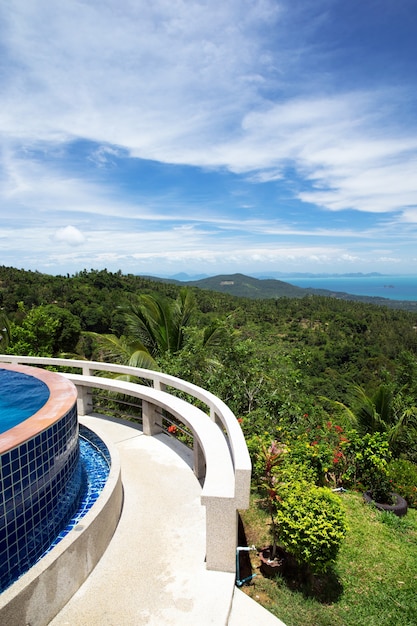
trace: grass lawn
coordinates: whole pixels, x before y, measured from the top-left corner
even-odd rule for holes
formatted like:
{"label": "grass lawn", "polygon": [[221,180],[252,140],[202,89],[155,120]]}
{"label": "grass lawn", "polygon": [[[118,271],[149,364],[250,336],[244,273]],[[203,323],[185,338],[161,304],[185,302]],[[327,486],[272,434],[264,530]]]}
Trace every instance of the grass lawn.
{"label": "grass lawn", "polygon": [[[278,575],[273,579],[264,578],[259,569],[259,559],[255,552],[251,553],[252,572],[257,576],[248,584],[243,586],[242,590],[260,603],[289,626],[417,626],[417,510],[410,509],[405,517],[399,518],[391,514],[383,513],[364,503],[361,495],[352,492],[341,494],[341,501],[347,513],[349,529],[340,551],[334,568],[324,576],[316,577],[312,586],[307,587],[306,583],[285,579]],[[248,546],[254,544],[258,549],[270,543],[268,517],[258,506],[254,497],[250,509],[241,513]]]}

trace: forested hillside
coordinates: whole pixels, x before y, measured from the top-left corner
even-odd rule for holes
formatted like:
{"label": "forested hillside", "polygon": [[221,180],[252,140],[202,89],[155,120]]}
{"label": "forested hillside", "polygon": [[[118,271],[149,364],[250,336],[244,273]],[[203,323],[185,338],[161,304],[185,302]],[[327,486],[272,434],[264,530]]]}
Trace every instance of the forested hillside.
{"label": "forested hillside", "polygon": [[[199,352],[194,333],[213,322],[223,325],[223,340],[211,348],[223,369],[222,374],[207,382],[207,372],[195,371],[184,363],[186,353],[169,354],[173,363],[162,363],[184,377],[192,376],[197,382],[216,386],[215,391],[229,400],[233,396],[233,409],[242,415],[260,405],[280,406],[280,398],[287,393],[286,405],[295,410],[292,400],[295,394],[310,406],[319,394],[345,402],[352,384],[361,385],[372,391],[382,382],[394,380],[405,370],[410,370],[410,380],[417,353],[417,314],[363,303],[310,295],[303,298],[247,299],[213,291],[188,287],[195,300],[187,332],[188,350]],[[24,328],[36,337],[35,346],[25,346],[32,351],[42,350],[42,330],[48,319],[60,320],[53,343],[45,348],[52,353],[85,351],[91,357],[91,339],[80,341],[85,332],[129,336],[127,310],[141,296],[152,294],[173,301],[184,288],[180,285],[102,270],[85,270],[72,276],[55,276],[0,266],[0,307],[13,327],[9,350],[23,349]],[[47,329],[43,335],[51,337]]]}

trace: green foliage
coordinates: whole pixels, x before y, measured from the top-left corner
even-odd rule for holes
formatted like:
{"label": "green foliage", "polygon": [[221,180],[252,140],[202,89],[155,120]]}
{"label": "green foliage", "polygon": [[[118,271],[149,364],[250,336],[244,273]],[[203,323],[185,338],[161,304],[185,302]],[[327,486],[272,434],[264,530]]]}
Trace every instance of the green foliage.
{"label": "green foliage", "polygon": [[285,447],[274,441],[268,445],[261,441],[259,443],[259,449],[257,457],[257,470],[260,478],[259,489],[264,499],[265,506],[270,516],[271,524],[271,532],[273,541],[272,558],[275,558],[275,554],[277,545],[277,539],[278,527],[276,523],[276,519],[277,509],[280,505],[281,497],[279,493],[279,478],[277,470],[284,461],[286,451]]}
{"label": "green foliage", "polygon": [[391,481],[392,490],[406,499],[409,506],[417,509],[417,465],[406,459],[393,459],[388,466],[388,474]]}
{"label": "green foliage", "polygon": [[[183,358],[181,365],[210,389],[228,402],[237,415],[245,418],[248,435],[254,434],[258,422],[275,437],[275,430],[281,421],[294,425],[305,412],[310,413],[321,395],[345,404],[349,399],[348,390],[354,383],[372,392],[382,383],[393,383],[395,395],[401,390],[403,407],[411,410],[416,396],[417,377],[406,373],[416,371],[417,338],[415,314],[364,303],[311,295],[301,298],[283,297],[266,300],[252,300],[189,286],[196,304],[192,322],[198,330],[232,314],[234,330],[239,332],[233,343],[218,341],[215,350],[218,366],[209,368],[209,372],[192,370]],[[82,331],[128,337],[132,334],[122,313],[130,304],[147,295],[166,301],[177,301],[183,285],[104,270],[84,270],[72,276],[54,276],[0,266],[0,303],[11,322],[21,323],[18,301],[22,301],[26,309],[53,304],[72,313],[78,320]],[[408,454],[417,457],[417,446],[408,438],[399,442],[399,448],[407,447]],[[89,342],[81,342],[81,346],[90,354]],[[191,326],[185,318],[186,323],[184,335]],[[169,349],[175,353],[175,340]],[[177,375],[181,375],[179,368],[175,366]],[[133,334],[134,339],[144,340]]]}
{"label": "green foliage", "polygon": [[178,297],[174,300],[169,300],[158,295],[145,294],[140,296],[136,302],[132,302],[126,313],[127,326],[129,334],[142,342],[152,357],[168,352],[177,353],[183,348],[185,339],[184,329],[189,325],[196,306],[192,292],[184,288],[180,290]]}
{"label": "green foliage", "polygon": [[32,356],[54,356],[54,350],[55,338],[59,330],[59,320],[52,317],[44,308],[38,307],[31,310],[24,318],[21,324],[12,323],[11,328],[11,341],[8,349],[8,353],[15,354],[22,354]]}
{"label": "green foliage", "polygon": [[69,311],[64,308],[52,304],[42,307],[46,314],[58,322],[55,332],[53,346],[53,351],[54,355],[61,353],[71,353],[75,352],[78,341],[80,337],[81,327],[79,319]]}
{"label": "green foliage", "polygon": [[0,350],[4,352],[8,348],[10,341],[10,332],[11,334],[10,326],[10,322],[7,316],[4,312],[0,310]]}
{"label": "green foliage", "polygon": [[54,305],[47,305],[32,308],[28,313],[21,307],[23,318],[21,322],[12,322],[10,329],[10,341],[8,347],[8,352],[14,354],[21,354],[33,356],[55,356],[62,352],[74,352],[80,335],[80,327],[79,320],[68,311]]}
{"label": "green foliage", "polygon": [[407,533],[411,530],[412,532],[415,526],[408,516],[404,516],[400,517],[396,515],[391,511],[381,510],[378,515],[381,522],[390,528],[399,533]]}
{"label": "green foliage", "polygon": [[114,335],[107,335],[94,333],[90,333],[89,336],[94,341],[96,352],[95,359],[136,367],[158,370],[158,366],[156,362],[140,341],[124,336],[118,337]]}
{"label": "green foliage", "polygon": [[[417,408],[413,397],[406,385],[399,386],[392,382],[379,384],[375,391],[369,396],[361,386],[353,385],[351,393],[351,405],[347,406],[340,402],[334,400],[333,405],[339,407],[345,415],[354,423],[361,434],[378,432],[386,434],[392,452],[398,455],[404,447],[404,442],[410,439],[410,433],[415,441],[417,429]],[[403,371],[399,370],[399,382],[403,377]]]}
{"label": "green foliage", "polygon": [[[255,465],[255,474],[258,479],[258,488],[263,500],[263,505],[269,514],[272,539],[272,558],[274,558],[277,545],[283,545],[299,562],[308,566],[312,572],[325,571],[334,562],[342,540],[346,531],[346,524],[338,498],[328,488],[320,488],[312,483],[315,477],[312,467],[301,458],[291,458],[286,446],[275,441],[267,445],[264,438],[258,440],[258,452]],[[256,441],[252,440],[252,447]]]}
{"label": "green foliage", "polygon": [[348,466],[345,475],[346,483],[365,490],[370,491],[374,500],[380,502],[389,502],[389,494],[392,490],[388,472],[388,464],[391,458],[388,439],[386,434],[377,432],[373,433],[368,433],[362,436],[352,431],[350,434],[349,442],[346,448],[346,455],[348,459]]}
{"label": "green foliage", "polygon": [[277,509],[276,516],[276,522],[280,544],[294,556],[299,563],[305,564],[314,572],[323,572],[327,570],[334,564],[342,542],[347,532],[346,518],[338,496],[332,493],[330,489],[296,482],[288,486]]}
{"label": "green foliage", "polygon": [[[257,575],[245,589],[246,593],[289,626],[414,626],[417,622],[417,596],[416,591],[417,569],[417,510],[410,509],[406,517],[398,518],[390,513],[390,520],[386,524],[383,513],[364,505],[362,496],[352,491],[338,496],[347,516],[348,530],[338,554],[335,566],[325,574],[317,575],[312,579],[289,580],[279,577],[272,579]],[[251,510],[242,512],[245,531],[249,543],[261,546],[265,545],[263,511],[256,507],[256,499],[253,497]],[[252,558],[253,571],[257,571],[259,562],[255,554]]]}
{"label": "green foliage", "polygon": [[319,485],[330,485],[337,487],[342,485],[347,467],[346,449],[348,445],[348,439],[342,427],[329,420],[322,425],[308,427],[300,434],[288,440],[288,462],[302,464],[309,468],[314,478],[314,482]]}

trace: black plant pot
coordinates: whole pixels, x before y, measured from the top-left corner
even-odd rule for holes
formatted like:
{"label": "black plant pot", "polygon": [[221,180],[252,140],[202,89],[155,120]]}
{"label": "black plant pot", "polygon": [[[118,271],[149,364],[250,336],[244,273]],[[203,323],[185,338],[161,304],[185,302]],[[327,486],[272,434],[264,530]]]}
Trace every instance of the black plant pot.
{"label": "black plant pot", "polygon": [[277,546],[275,559],[271,560],[272,554],[272,546],[268,546],[259,551],[259,556],[261,563],[260,570],[265,577],[273,577],[277,574],[281,574],[282,576],[289,577],[294,576],[298,571],[299,567],[294,556],[287,552],[284,548]]}
{"label": "black plant pot", "polygon": [[373,499],[371,491],[366,491],[363,495],[365,502],[374,504],[374,506],[380,510],[384,511],[388,511],[393,513],[399,517],[405,516],[408,510],[408,505],[405,499],[398,494],[394,493],[389,494],[393,497],[393,504],[389,504],[377,502]]}

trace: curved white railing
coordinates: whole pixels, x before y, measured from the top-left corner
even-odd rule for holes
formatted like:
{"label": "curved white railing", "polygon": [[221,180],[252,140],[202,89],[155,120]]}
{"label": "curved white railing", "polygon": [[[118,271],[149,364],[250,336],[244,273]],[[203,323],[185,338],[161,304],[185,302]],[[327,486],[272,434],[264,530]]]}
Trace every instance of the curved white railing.
{"label": "curved white railing", "polygon": [[[78,411],[81,416],[92,412],[91,389],[96,388],[119,393],[142,399],[143,434],[152,435],[162,431],[157,421],[156,407],[166,410],[190,429],[194,437],[194,472],[201,478],[205,465],[202,502],[206,508],[206,518],[207,568],[223,571],[235,572],[235,560],[237,541],[237,511],[249,507],[251,464],[244,436],[234,414],[219,398],[199,387],[183,380],[163,373],[145,369],[93,361],[7,355],[0,355],[0,361],[18,364],[52,366],[72,372],[60,372],[73,381],[78,390]],[[209,415],[190,403],[169,393],[170,388],[181,391],[205,404]],[[149,381],[152,387],[111,378],[103,377],[103,373],[132,376]],[[81,374],[72,374],[74,368],[79,369]]]}

